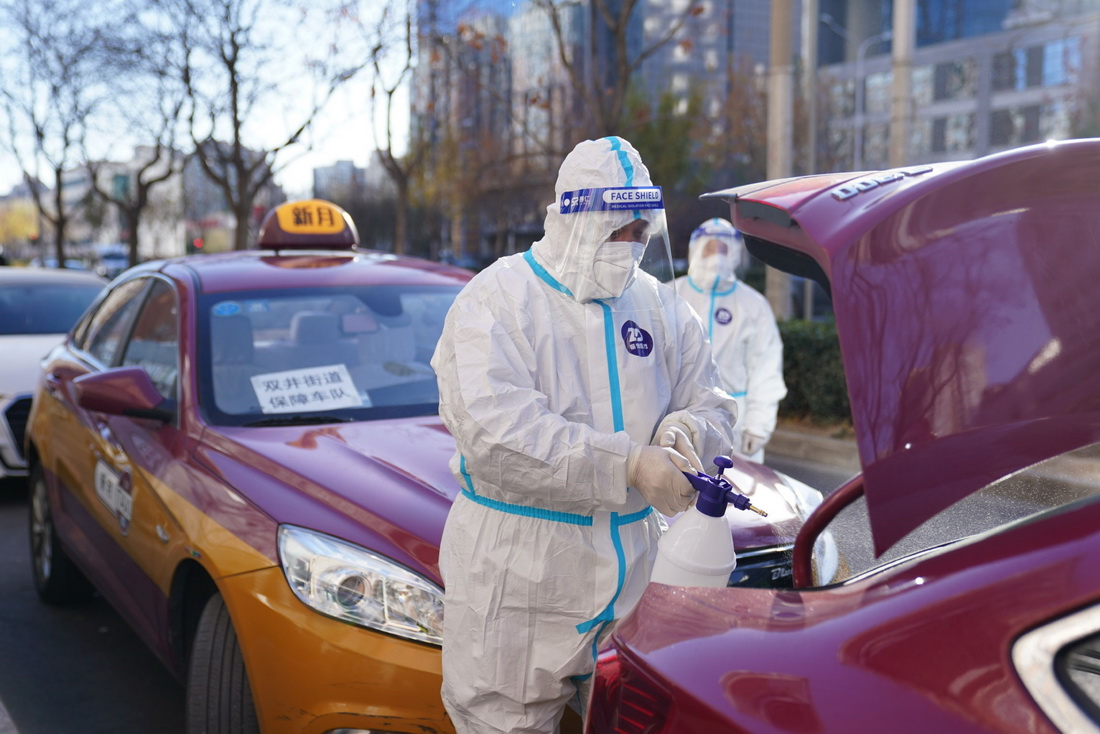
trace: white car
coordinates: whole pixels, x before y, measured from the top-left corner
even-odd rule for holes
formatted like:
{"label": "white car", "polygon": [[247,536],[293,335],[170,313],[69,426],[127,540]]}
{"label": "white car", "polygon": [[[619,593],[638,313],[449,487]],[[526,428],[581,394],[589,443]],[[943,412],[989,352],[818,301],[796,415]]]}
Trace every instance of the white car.
{"label": "white car", "polygon": [[106,281],[92,273],[63,270],[8,267],[0,267],[0,478],[26,475],[26,466],[23,453],[24,432],[31,405],[31,398],[39,373],[41,360],[65,335],[101,291]]}

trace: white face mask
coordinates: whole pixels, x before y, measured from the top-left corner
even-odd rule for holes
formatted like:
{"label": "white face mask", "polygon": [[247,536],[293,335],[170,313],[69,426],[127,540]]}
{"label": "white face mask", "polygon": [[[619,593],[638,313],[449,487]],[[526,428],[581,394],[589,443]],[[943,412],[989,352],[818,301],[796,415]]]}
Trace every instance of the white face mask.
{"label": "white face mask", "polygon": [[692,263],[690,275],[695,284],[703,289],[713,287],[718,279],[729,280],[734,279],[734,264],[733,259],[729,254],[717,253],[698,259]]}
{"label": "white face mask", "polygon": [[594,298],[615,298],[620,296],[631,283],[637,266],[641,260],[646,247],[646,243],[634,242],[604,242],[598,247],[594,257],[592,269],[593,281],[602,293],[594,295]]}

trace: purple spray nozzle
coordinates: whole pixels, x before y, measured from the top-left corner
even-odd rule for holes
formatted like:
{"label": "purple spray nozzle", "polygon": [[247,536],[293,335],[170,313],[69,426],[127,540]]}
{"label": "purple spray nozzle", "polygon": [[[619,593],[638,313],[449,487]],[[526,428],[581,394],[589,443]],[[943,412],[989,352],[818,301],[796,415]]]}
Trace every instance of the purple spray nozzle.
{"label": "purple spray nozzle", "polygon": [[723,474],[724,470],[734,466],[730,457],[720,456],[713,460],[720,471],[713,477],[701,472],[683,472],[699,495],[695,507],[705,514],[712,517],[723,517],[729,504],[733,504],[738,510],[750,510],[766,517],[767,513],[752,505],[749,498],[737,492],[734,486]]}

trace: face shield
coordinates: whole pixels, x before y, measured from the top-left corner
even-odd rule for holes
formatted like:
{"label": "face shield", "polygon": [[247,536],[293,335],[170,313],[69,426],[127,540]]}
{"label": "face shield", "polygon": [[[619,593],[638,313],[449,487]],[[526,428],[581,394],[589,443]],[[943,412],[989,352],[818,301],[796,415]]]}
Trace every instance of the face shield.
{"label": "face shield", "polygon": [[693,232],[689,246],[689,261],[688,274],[694,284],[703,289],[727,285],[736,278],[736,270],[741,263],[742,251],[742,239],[739,232],[725,219],[715,218],[703,223]]}
{"label": "face shield", "polygon": [[661,187],[654,186],[637,150],[626,140],[615,137],[580,142],[563,162],[555,187],[555,201],[548,206],[545,223],[546,237],[533,248],[538,259],[561,285],[579,302],[620,298],[640,276],[666,282],[672,278],[671,257]]}
{"label": "face shield", "polygon": [[656,186],[638,186],[585,189],[565,192],[559,197],[558,210],[569,226],[567,257],[579,263],[591,262],[591,291],[586,300],[617,298],[633,283],[639,271],[646,273],[663,282],[670,280],[673,274],[662,190]]}

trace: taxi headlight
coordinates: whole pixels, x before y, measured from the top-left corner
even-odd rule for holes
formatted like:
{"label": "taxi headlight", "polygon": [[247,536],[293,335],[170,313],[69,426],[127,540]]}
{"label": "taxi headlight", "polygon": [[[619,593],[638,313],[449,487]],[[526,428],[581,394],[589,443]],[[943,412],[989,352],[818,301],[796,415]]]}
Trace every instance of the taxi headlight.
{"label": "taxi headlight", "polygon": [[291,588],[299,599],[314,610],[340,620],[415,640],[442,645],[443,591],[437,585],[384,557],[342,540],[297,526],[281,525],[278,534],[280,559],[285,576]]}

